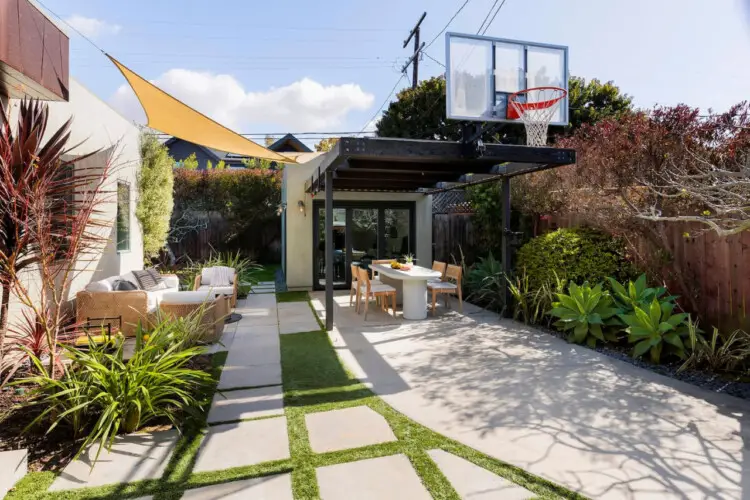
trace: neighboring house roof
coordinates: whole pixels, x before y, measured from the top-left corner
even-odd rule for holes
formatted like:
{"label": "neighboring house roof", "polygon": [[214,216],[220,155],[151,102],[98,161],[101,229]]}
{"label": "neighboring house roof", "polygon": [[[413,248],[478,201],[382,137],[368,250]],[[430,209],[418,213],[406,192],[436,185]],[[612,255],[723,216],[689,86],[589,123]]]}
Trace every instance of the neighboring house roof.
{"label": "neighboring house roof", "polygon": [[313,151],[292,134],[286,134],[286,135],[277,140],[267,148],[276,152],[298,152],[302,153],[311,152]]}

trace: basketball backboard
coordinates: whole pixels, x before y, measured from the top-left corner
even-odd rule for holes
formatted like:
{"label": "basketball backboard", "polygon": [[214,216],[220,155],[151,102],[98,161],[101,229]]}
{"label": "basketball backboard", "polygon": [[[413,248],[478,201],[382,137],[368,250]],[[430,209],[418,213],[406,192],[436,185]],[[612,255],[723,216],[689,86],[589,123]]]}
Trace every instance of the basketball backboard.
{"label": "basketball backboard", "polygon": [[[503,122],[516,122],[520,120],[508,118],[508,97],[521,90],[539,87],[557,87],[568,90],[568,48],[564,46],[455,33],[446,33],[446,94],[447,118],[457,120]],[[560,103],[549,125],[567,126],[569,122],[568,111],[568,99],[566,95]]]}

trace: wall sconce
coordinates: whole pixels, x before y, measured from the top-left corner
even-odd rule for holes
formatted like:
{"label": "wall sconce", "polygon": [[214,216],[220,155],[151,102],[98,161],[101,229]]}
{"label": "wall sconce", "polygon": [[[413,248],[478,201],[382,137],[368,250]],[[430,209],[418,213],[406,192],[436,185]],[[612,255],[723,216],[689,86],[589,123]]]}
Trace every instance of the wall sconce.
{"label": "wall sconce", "polygon": [[306,206],[304,201],[303,200],[299,200],[297,205],[300,212],[301,213],[306,217]]}
{"label": "wall sconce", "polygon": [[276,212],[278,216],[281,216],[286,209],[287,205],[285,202],[283,202],[277,206],[277,208]]}

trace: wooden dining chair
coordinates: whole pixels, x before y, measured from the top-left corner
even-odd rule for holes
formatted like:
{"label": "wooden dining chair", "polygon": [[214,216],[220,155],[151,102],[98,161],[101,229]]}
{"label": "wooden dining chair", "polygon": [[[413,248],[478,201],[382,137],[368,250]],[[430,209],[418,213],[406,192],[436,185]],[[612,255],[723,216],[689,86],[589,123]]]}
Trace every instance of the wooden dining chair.
{"label": "wooden dining chair", "polygon": [[[378,273],[373,269],[372,273],[373,275],[370,281],[374,284],[381,283],[379,273]],[[379,260],[374,260],[370,263],[373,264],[381,264],[388,265],[393,260],[391,259],[381,259]]]}
{"label": "wooden dining chair", "polygon": [[459,309],[462,313],[462,267],[454,265],[447,265],[444,277],[442,281],[427,282],[427,288],[432,294],[432,311],[433,317],[436,313],[436,300],[438,294],[445,294],[445,304],[447,309],[449,305],[448,299],[451,294],[457,295],[459,302]]}
{"label": "wooden dining chair", "polygon": [[388,297],[392,298],[393,317],[396,318],[396,289],[390,285],[380,284],[376,285],[371,282],[368,271],[360,268],[358,271],[358,275],[360,286],[359,296],[363,295],[365,300],[364,307],[366,321],[368,312],[370,299],[380,299],[381,308],[387,312],[388,304]]}
{"label": "wooden dining chair", "polygon": [[433,271],[441,272],[441,276],[438,278],[432,278],[427,281],[433,282],[436,281],[442,281],[446,273],[447,263],[439,261],[433,261],[432,268]]}
{"label": "wooden dining chair", "polygon": [[355,310],[359,312],[360,291],[359,272],[359,266],[355,264],[350,264],[351,274],[350,301],[350,308],[352,305],[353,297],[355,294],[357,300]]}

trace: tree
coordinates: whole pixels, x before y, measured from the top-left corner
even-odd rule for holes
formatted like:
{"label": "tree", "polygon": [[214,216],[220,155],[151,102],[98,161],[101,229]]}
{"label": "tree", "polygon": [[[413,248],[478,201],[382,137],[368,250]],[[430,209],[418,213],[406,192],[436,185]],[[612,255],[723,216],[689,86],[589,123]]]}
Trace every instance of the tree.
{"label": "tree", "polygon": [[216,165],[215,168],[218,170],[222,170],[226,169],[226,165],[224,160],[220,160]]}
{"label": "tree", "polygon": [[279,169],[279,170],[283,168],[283,164],[279,164],[275,161],[264,159],[252,158],[247,159],[242,159],[242,163],[245,167],[249,169],[268,170],[275,169]]}
{"label": "tree", "polygon": [[213,167],[213,163],[211,160],[207,160],[205,169],[207,170],[211,170],[215,167]]}
{"label": "tree", "polygon": [[186,158],[182,162],[182,167],[188,170],[197,170],[199,166],[195,153],[193,152]]}
{"label": "tree", "polygon": [[144,254],[149,257],[156,255],[166,244],[173,207],[173,168],[174,160],[169,154],[168,149],[158,141],[154,135],[141,133],[140,142],[141,168],[138,177],[138,197],[136,209],[136,216],[140,223],[143,235]]}
{"label": "tree", "polygon": [[321,152],[327,152],[331,150],[335,145],[338,141],[338,138],[329,137],[331,138],[325,138],[320,141],[315,146],[316,151]]}
{"label": "tree", "polygon": [[265,146],[268,147],[275,143],[277,139],[274,137],[270,135],[266,135],[264,140],[265,142]]}
{"label": "tree", "polygon": [[569,85],[570,127],[567,132],[573,132],[585,124],[592,124],[606,118],[617,118],[632,111],[632,97],[627,94],[623,94],[617,86],[611,81],[602,84],[598,79],[593,79],[588,82],[582,78],[573,76],[569,80]]}

